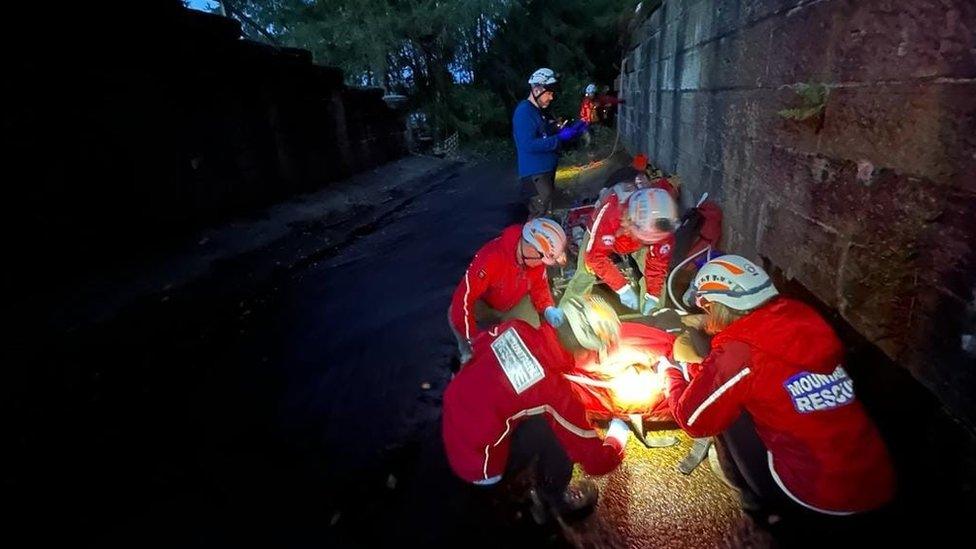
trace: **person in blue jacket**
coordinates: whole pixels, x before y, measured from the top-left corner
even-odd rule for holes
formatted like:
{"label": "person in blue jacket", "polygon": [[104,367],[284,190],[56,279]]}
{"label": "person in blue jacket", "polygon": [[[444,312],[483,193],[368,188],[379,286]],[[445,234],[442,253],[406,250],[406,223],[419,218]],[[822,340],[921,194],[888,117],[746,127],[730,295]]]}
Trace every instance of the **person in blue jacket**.
{"label": "person in blue jacket", "polygon": [[535,194],[529,204],[530,215],[534,217],[546,215],[550,208],[554,189],[555,173],[561,147],[579,137],[586,129],[586,123],[581,121],[561,129],[557,129],[553,121],[545,112],[553,100],[557,91],[558,82],[554,72],[547,68],[540,68],[532,74],[528,81],[531,88],[528,98],[522,101],[516,106],[513,117],[513,135],[517,151],[518,171],[522,191],[528,194],[534,190]]}

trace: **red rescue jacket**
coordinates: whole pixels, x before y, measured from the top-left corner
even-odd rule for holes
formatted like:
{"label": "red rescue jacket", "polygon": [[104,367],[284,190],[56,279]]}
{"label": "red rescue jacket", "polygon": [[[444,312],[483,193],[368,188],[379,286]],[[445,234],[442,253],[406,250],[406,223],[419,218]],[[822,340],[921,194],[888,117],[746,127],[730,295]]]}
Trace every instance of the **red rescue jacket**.
{"label": "red rescue jacket", "polygon": [[647,292],[654,296],[659,295],[666,279],[674,241],[673,235],[660,242],[649,245],[644,244],[621,229],[621,219],[626,207],[626,202],[621,203],[615,193],[610,193],[605,202],[595,214],[590,230],[590,239],[584,251],[584,261],[589,269],[616,292],[626,284],[626,279],[613,262],[610,254],[615,253],[623,255],[632,253],[644,246],[648,247],[644,270]]}
{"label": "red rescue jacket", "polygon": [[743,411],[749,413],[768,452],[768,465],[773,478],[786,495],[805,508],[829,514],[845,514],[875,509],[892,499],[896,481],[888,452],[878,432],[855,395],[853,384],[841,364],[844,349],[830,326],[808,305],[786,298],[778,298],[735,322],[714,337],[711,352],[689,385],[674,368],[668,370],[670,389],[669,403],[676,420],[692,437],[715,435],[730,426]]}
{"label": "red rescue jacket", "polygon": [[506,311],[517,305],[528,293],[536,310],[541,313],[548,307],[554,305],[544,264],[529,269],[517,263],[517,248],[521,239],[522,225],[512,225],[504,230],[500,235],[483,246],[475,255],[454,293],[450,309],[450,320],[455,330],[470,341],[479,333],[474,316],[474,304],[479,298],[492,308],[501,311]]}
{"label": "red rescue jacket", "polygon": [[492,479],[505,471],[509,453],[510,435],[524,417],[543,414],[572,461],[580,464],[588,474],[599,475],[612,471],[623,459],[623,449],[615,439],[601,440],[587,418],[583,405],[563,376],[574,364],[573,357],[561,347],[555,330],[545,322],[538,330],[522,320],[511,320],[483,332],[472,341],[473,357],[448,385],[443,398],[442,434],[450,467],[459,477],[470,482]]}
{"label": "red rescue jacket", "polygon": [[584,96],[580,106],[579,119],[590,124],[597,122],[596,109],[597,105],[596,102],[588,97]]}

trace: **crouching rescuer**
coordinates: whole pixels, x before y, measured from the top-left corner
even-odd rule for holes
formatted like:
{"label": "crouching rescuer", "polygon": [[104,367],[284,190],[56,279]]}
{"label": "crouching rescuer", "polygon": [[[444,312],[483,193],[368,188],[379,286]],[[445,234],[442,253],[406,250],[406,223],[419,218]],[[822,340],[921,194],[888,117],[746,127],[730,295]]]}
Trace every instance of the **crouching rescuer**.
{"label": "crouching rescuer", "polygon": [[[588,232],[581,243],[577,270],[566,289],[563,299],[571,299],[589,293],[598,278],[607,284],[619,297],[624,306],[646,315],[658,307],[660,294],[666,279],[674,241],[674,232],[677,222],[677,207],[671,195],[666,190],[654,188],[619,194],[611,192],[600,202]],[[632,255],[643,275],[639,281],[639,294],[627,278],[614,263],[613,254],[624,256]]]}
{"label": "crouching rescuer", "polygon": [[798,301],[780,296],[767,273],[746,258],[728,254],[707,262],[692,282],[692,296],[705,312],[705,330],[714,336],[709,353],[690,382],[680,370],[665,361],[669,405],[678,424],[693,437],[717,436],[718,455],[725,475],[740,490],[744,509],[760,514],[770,524],[781,518],[815,522],[829,528],[850,529],[867,512],[883,507],[893,496],[895,479],[887,448],[856,395],[853,383],[843,366],[843,346],[831,327],[814,309]]}
{"label": "crouching rescuer", "polygon": [[584,480],[571,484],[573,464],[578,462],[587,474],[600,475],[610,472],[622,461],[629,428],[620,420],[612,421],[605,438],[601,439],[586,415],[584,406],[562,374],[574,368],[574,351],[601,351],[612,345],[619,336],[620,323],[612,308],[599,297],[587,296],[565,304],[566,321],[558,330],[547,323],[535,328],[522,320],[510,320],[478,334],[472,342],[472,358],[448,385],[444,395],[442,431],[448,461],[455,474],[463,480],[488,489],[529,466],[534,467],[535,485],[531,492],[535,505],[533,513],[539,521],[536,507],[557,513],[566,519],[581,516],[593,508],[598,495],[597,487],[592,481]]}
{"label": "crouching rescuer", "polygon": [[483,246],[475,255],[455,291],[449,311],[449,321],[458,344],[461,364],[466,363],[470,357],[471,342],[481,331],[477,323],[492,324],[513,318],[521,318],[534,327],[539,326],[539,312],[552,327],[559,327],[565,319],[562,311],[556,307],[550,289],[546,270],[547,266],[564,265],[566,261],[566,236],[561,226],[549,218],[535,218],[522,225],[514,225],[507,228],[500,235]]}

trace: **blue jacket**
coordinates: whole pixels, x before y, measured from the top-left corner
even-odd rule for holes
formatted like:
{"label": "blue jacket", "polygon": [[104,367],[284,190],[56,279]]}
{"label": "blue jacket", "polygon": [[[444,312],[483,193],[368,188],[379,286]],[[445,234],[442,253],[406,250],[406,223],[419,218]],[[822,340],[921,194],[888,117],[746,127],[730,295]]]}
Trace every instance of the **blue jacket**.
{"label": "blue jacket", "polygon": [[527,100],[523,100],[516,106],[513,117],[513,135],[517,150],[518,172],[520,178],[553,171],[558,164],[560,143],[556,136],[556,132],[542,116],[540,109]]}

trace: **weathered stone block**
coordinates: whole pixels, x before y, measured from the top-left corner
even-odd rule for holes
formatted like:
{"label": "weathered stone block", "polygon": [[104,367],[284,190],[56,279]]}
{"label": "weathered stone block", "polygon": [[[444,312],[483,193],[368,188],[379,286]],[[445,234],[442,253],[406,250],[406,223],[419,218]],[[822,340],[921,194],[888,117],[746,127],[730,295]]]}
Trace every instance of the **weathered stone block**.
{"label": "weathered stone block", "polygon": [[[866,161],[905,173],[927,178],[939,184],[951,185],[974,163],[973,152],[976,146],[976,82],[950,83],[915,82],[904,84],[878,84],[870,86],[832,89],[827,102],[823,129],[818,137],[819,149],[823,154],[857,161]],[[799,129],[799,133],[810,134],[809,130]]]}
{"label": "weathered stone block", "polygon": [[[725,251],[736,253],[747,257],[754,258],[758,255],[756,249],[760,215],[764,196],[754,190],[754,186],[750,182],[730,173],[723,173],[723,187],[721,204],[724,210],[723,239],[722,245]],[[700,196],[701,188],[695,196]]]}
{"label": "weathered stone block", "polygon": [[701,64],[701,87],[706,89],[753,88],[765,85],[767,80],[766,76],[769,57],[771,33],[775,23],[770,20],[742,30],[738,32],[707,43],[700,46]]}
{"label": "weathered stone block", "polygon": [[711,39],[717,34],[717,24],[715,20],[715,10],[712,2],[697,2],[689,7],[686,13],[686,17],[682,22],[686,27],[683,38],[683,43],[679,46],[684,50],[690,49]]}
{"label": "weathered stone block", "polygon": [[709,121],[717,131],[721,132],[724,139],[728,141],[745,138],[756,141],[763,140],[770,140],[770,127],[772,123],[778,123],[769,101],[770,92],[763,90],[730,90],[716,94],[716,101],[712,104],[709,114]]}
{"label": "weathered stone block", "polygon": [[[705,191],[720,199],[726,214],[725,249],[753,257],[762,256],[791,275],[829,307],[836,307],[850,325],[932,387],[949,403],[974,402],[945,387],[974,387],[973,379],[940,362],[958,360],[961,323],[967,303],[973,302],[969,331],[976,335],[976,243],[976,93],[973,75],[975,4],[959,0],[904,2],[833,0],[716,0],[712,2],[665,2],[658,24],[659,55],[650,64],[656,72],[639,83],[647,90],[646,151],[661,168],[678,171],[684,185],[684,201]],[[792,84],[821,82],[832,89],[821,117],[796,122],[778,114],[779,110],[803,106]]]}
{"label": "weathered stone block", "polygon": [[676,89],[675,74],[676,57],[670,57],[668,58],[662,59],[660,66],[659,81],[659,90],[672,90]]}
{"label": "weathered stone block", "polygon": [[959,78],[971,78],[976,75],[976,6],[966,1],[950,2],[948,6],[931,2],[910,2],[836,0],[805,5],[776,20],[771,50],[784,53],[770,58],[770,77],[773,84],[813,81],[822,82],[871,82],[881,80],[906,80],[939,76]]}
{"label": "weathered stone block", "polygon": [[769,258],[784,271],[787,277],[795,278],[824,302],[831,305],[836,305],[836,288],[837,274],[848,245],[845,239],[833,228],[793,210],[788,205],[767,199],[763,204],[758,226],[757,247],[760,254]]}
{"label": "weathered stone block", "polygon": [[701,66],[702,62],[699,50],[695,49],[690,49],[680,54],[676,59],[676,68],[675,66],[676,79],[675,86],[681,90],[696,90],[700,88],[701,70]]}
{"label": "weathered stone block", "polygon": [[795,0],[715,0],[712,4],[716,35],[732,34],[762,21],[777,12],[784,12],[799,3]]}
{"label": "weathered stone block", "polygon": [[661,48],[660,52],[659,59],[663,59],[670,58],[677,54],[679,49],[678,33],[681,28],[678,24],[673,24],[669,23],[662,30]]}

